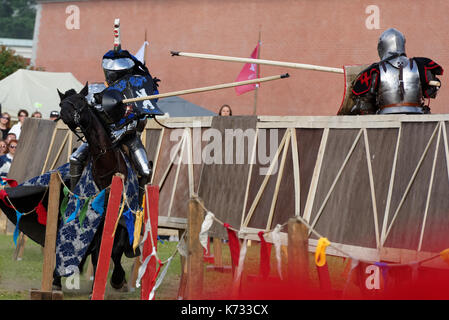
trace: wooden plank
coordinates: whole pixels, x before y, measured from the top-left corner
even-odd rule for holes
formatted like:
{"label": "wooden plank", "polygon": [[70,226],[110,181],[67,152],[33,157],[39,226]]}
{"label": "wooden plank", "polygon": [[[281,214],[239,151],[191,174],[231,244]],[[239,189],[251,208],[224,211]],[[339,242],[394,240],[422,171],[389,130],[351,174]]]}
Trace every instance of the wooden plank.
{"label": "wooden plank", "polygon": [[306,202],[303,215],[303,218],[308,222],[310,221],[311,215],[312,210],[315,199],[318,183],[318,179],[319,179],[323,161],[328,137],[329,133],[329,129],[325,128],[322,136],[320,145],[315,165]]}
{"label": "wooden plank", "polygon": [[[151,231],[148,235],[146,242],[145,242],[142,254],[142,259],[144,262],[146,258],[152,254],[153,250],[157,250],[158,221],[159,205],[159,186],[146,185],[146,196],[145,217],[144,221],[145,225],[150,218]],[[150,293],[154,286],[155,282],[157,258],[153,256],[148,263],[146,271],[142,278],[141,297],[140,295],[141,300],[148,300]]]}
{"label": "wooden plank", "polygon": [[432,169],[429,181],[428,192],[427,191],[426,203],[424,212],[423,221],[421,227],[421,231],[420,233],[418,246],[417,250],[420,251],[421,249],[423,240],[427,217],[429,212],[430,199],[432,191],[433,184],[435,173],[436,164],[438,153],[440,141],[441,133],[442,132],[441,127],[442,123],[441,122],[436,126],[440,129],[438,129],[438,133],[436,145],[434,155],[432,166]]}
{"label": "wooden plank", "polygon": [[119,206],[120,206],[123,188],[123,180],[124,178],[122,174],[115,174],[112,180],[111,185],[107,209],[104,224],[100,249],[97,265],[92,295],[92,300],[104,300],[104,296],[108,274],[111,257],[112,248],[114,240],[113,233],[117,218],[118,218]]}
{"label": "wooden plank", "polygon": [[371,196],[373,211],[373,216],[375,231],[376,243],[376,247],[379,248],[380,246],[380,239],[379,232],[378,219],[377,202],[374,183],[373,172],[371,161],[371,156],[369,143],[368,138],[367,130],[363,129],[364,140],[365,144],[366,158],[368,169],[369,182],[370,186]]}
{"label": "wooden plank", "polygon": [[46,227],[44,253],[42,274],[41,291],[52,291],[53,274],[56,262],[55,259],[56,243],[59,209],[59,203],[61,184],[59,173],[56,172],[51,174],[49,189],[49,195],[47,215],[47,222]]}
{"label": "wooden plank", "polygon": [[296,130],[292,129],[291,132],[291,143],[292,161],[293,165],[294,187],[295,210],[295,216],[300,216],[301,212],[300,213],[301,207],[301,187],[300,170],[298,152],[298,147],[296,135]]}

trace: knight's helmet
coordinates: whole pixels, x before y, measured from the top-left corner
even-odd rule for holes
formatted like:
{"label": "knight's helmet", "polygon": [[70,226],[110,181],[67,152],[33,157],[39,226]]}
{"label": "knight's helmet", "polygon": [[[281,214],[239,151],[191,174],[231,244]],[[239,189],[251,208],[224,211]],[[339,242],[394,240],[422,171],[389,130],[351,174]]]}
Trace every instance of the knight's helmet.
{"label": "knight's helmet", "polygon": [[120,30],[120,20],[115,18],[114,25],[114,45],[113,50],[108,51],[103,57],[102,62],[102,66],[105,76],[106,81],[109,85],[127,74],[131,74],[136,64],[133,58],[128,52],[121,49]]}
{"label": "knight's helmet", "polygon": [[401,55],[405,55],[405,38],[403,34],[398,30],[394,28],[390,28],[382,33],[378,41],[378,53],[381,60],[383,60]]}

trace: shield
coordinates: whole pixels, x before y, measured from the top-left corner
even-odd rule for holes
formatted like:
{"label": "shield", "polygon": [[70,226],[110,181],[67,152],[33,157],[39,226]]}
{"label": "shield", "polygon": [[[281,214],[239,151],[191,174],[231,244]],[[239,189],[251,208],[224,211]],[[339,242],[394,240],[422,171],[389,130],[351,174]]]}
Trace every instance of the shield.
{"label": "shield", "polygon": [[[107,88],[106,91],[111,90],[116,90],[120,92],[124,99],[136,98],[140,97],[153,95],[156,87],[154,81],[150,76],[132,75],[126,75],[112,84],[112,85]],[[134,110],[139,118],[145,116],[149,116],[164,115],[164,113],[157,105],[157,99],[153,99],[149,100],[138,101],[133,103]]]}
{"label": "shield", "polygon": [[347,115],[351,114],[351,110],[355,103],[353,99],[352,90],[355,81],[360,73],[364,70],[370,66],[368,65],[353,65],[349,66],[343,66],[344,71],[345,89],[343,98],[342,103],[338,112],[337,115]]}

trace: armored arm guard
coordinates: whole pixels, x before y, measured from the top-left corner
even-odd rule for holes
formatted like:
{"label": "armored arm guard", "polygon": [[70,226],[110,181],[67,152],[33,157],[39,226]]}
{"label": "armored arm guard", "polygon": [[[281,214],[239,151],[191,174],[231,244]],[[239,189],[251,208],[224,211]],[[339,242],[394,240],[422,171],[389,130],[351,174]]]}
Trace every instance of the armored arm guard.
{"label": "armored arm guard", "polygon": [[436,98],[437,93],[440,87],[428,85],[430,81],[435,81],[442,82],[435,76],[439,75],[443,75],[444,70],[441,66],[432,60],[427,58],[421,57],[417,57],[413,59],[416,61],[419,70],[423,96],[427,98]]}
{"label": "armored arm guard", "polygon": [[355,103],[351,110],[351,114],[355,115],[360,114],[360,115],[369,114],[375,114],[377,109],[376,100],[376,94],[378,86],[379,75],[379,71],[378,64],[373,64],[359,74],[354,83],[352,91],[353,99]]}

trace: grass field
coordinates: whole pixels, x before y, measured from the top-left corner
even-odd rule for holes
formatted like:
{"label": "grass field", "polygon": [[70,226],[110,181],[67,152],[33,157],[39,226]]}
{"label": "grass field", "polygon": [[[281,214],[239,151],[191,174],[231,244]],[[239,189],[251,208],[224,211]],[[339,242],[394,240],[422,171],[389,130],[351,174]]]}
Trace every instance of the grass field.
{"label": "grass field", "polygon": [[[12,260],[15,248],[11,235],[0,234],[0,300],[29,300],[29,290],[33,288],[39,289],[41,285],[42,262],[43,258],[41,247],[30,240],[27,240],[22,260],[18,261]],[[209,270],[205,262],[203,295],[210,299],[227,297],[225,293],[230,292],[232,284],[232,272],[220,272]],[[178,253],[171,263],[166,276],[156,293],[156,300],[177,300],[181,271],[180,255]],[[69,290],[65,284],[66,278],[62,280],[64,300],[87,300],[93,283],[85,272],[80,275],[80,288]],[[248,249],[242,279],[250,279],[259,273],[259,246],[253,243]],[[342,289],[346,280],[342,275],[345,266],[341,258],[328,257],[328,265],[333,289]],[[140,300],[140,289],[136,288],[133,292],[117,292],[108,283],[106,289],[105,300]],[[158,243],[158,254],[162,261],[166,260],[176,249],[178,242],[163,241]],[[123,256],[122,264],[126,272],[126,279],[129,281],[133,266],[134,259],[130,259]],[[309,260],[310,264],[310,277],[317,288],[319,287],[318,278],[314,264],[314,258],[311,253]],[[223,265],[230,267],[231,261],[228,247],[223,245]],[[277,276],[275,253],[272,249],[271,266],[271,277]],[[255,287],[259,284],[255,281],[245,281],[246,288]],[[283,263],[283,274],[287,275],[287,265]],[[287,260],[284,251],[282,262]],[[211,243],[211,250],[213,253],[213,247]]]}

